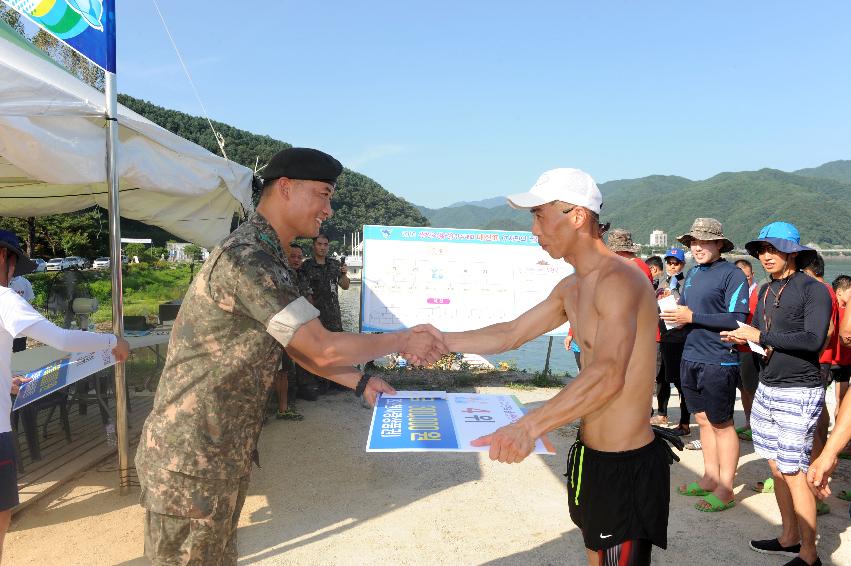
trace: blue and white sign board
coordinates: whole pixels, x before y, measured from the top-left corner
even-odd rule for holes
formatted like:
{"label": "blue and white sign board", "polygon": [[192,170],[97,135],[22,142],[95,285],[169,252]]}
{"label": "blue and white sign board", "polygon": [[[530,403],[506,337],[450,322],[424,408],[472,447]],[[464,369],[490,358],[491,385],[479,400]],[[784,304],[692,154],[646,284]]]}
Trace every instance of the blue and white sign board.
{"label": "blue and white sign board", "polygon": [[13,405],[14,411],[50,394],[62,388],[72,384],[100,370],[115,364],[115,359],[110,348],[96,352],[84,353],[73,353],[38,369],[22,375],[33,380],[22,385]]}
{"label": "blue and white sign board", "polygon": [[[472,447],[470,442],[518,420],[524,413],[522,406],[515,397],[507,395],[493,395],[462,393],[449,393],[434,391],[398,391],[395,396],[382,395],[377,399],[366,448],[366,452],[487,452],[489,447]],[[534,452],[540,454],[552,454],[539,439],[535,445]]]}
{"label": "blue and white sign board", "polygon": [[[514,319],[546,298],[559,281],[573,273],[573,267],[564,261],[551,258],[539,245],[536,237],[529,232],[386,226],[366,225],[364,229],[361,316],[361,329],[365,332],[395,331],[428,322],[443,331],[464,331]],[[551,335],[567,335],[568,325],[552,330]]]}

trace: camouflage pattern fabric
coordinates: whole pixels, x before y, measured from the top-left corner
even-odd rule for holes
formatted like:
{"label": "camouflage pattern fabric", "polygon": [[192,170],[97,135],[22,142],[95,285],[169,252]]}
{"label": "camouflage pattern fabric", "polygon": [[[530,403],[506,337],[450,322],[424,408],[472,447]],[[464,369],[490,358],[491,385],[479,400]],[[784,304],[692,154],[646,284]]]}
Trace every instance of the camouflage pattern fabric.
{"label": "camouflage pattern fabric", "polygon": [[[238,556],[236,531],[240,514],[245,501],[249,480],[247,476],[236,481],[216,480],[203,480],[160,469],[161,478],[145,477],[144,482],[156,481],[161,484],[167,481],[174,485],[181,484],[184,492],[193,494],[195,514],[189,517],[157,512],[148,508],[145,515],[145,555],[156,565],[236,565]],[[157,504],[163,502],[151,501],[144,503]]]}
{"label": "camouflage pattern fabric", "polygon": [[298,291],[300,296],[307,298],[312,298],[313,292],[307,279],[307,278],[302,276],[299,271],[297,274],[297,285]]}
{"label": "camouflage pattern fabric", "polygon": [[314,304],[320,312],[320,320],[325,328],[330,331],[339,332],[343,330],[342,325],[338,294],[338,287],[340,276],[341,261],[331,258],[326,258],[325,264],[319,264],[312,258],[308,258],[303,263],[299,271],[299,278],[303,278],[312,291]]}
{"label": "camouflage pattern fabric", "polygon": [[137,455],[137,464],[149,465],[204,478],[235,478],[247,475],[260,430],[264,403],[281,359],[282,347],[266,330],[269,320],[298,297],[295,272],[289,268],[275,232],[262,216],[254,214],[213,251],[187,292],[172,331],[167,358],[156,394],[153,410],[145,422]]}
{"label": "camouflage pattern fabric", "polygon": [[299,297],[295,271],[290,269],[275,232],[263,216],[255,213],[213,251],[188,289],[173,327],[167,356],[151,413],[145,421],[136,455],[136,467],[142,488],[141,503],[148,511],[145,546],[155,556],[154,563],[231,564],[236,562],[236,526],[263,419],[266,399],[281,360],[283,346],[266,331],[271,320]]}

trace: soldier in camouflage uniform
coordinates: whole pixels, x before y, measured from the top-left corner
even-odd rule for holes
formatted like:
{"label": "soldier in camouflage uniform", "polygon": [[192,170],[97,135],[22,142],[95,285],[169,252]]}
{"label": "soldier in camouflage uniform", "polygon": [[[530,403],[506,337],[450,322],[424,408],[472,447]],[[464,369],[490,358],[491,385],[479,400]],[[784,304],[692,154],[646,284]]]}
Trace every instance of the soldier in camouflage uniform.
{"label": "soldier in camouflage uniform", "polygon": [[[277,398],[277,405],[276,418],[280,420],[292,420],[299,421],[304,419],[303,415],[297,411],[292,400],[298,387],[299,372],[300,368],[292,360],[285,350],[282,355],[281,367],[276,375],[275,384],[275,391]],[[298,274],[297,283],[299,294],[313,304],[312,291],[307,282],[306,278],[297,273],[304,260],[302,248],[292,242],[289,248],[288,262],[291,268]]]}
{"label": "soldier in camouflage uniform", "polygon": [[347,266],[337,259],[327,257],[329,241],[325,234],[320,234],[314,239],[313,250],[313,257],[304,260],[298,274],[304,278],[313,291],[314,304],[320,312],[319,318],[323,326],[328,330],[334,332],[343,332],[338,293],[338,286],[344,290],[349,288],[350,282],[347,276]]}
{"label": "soldier in camouflage uniform", "polygon": [[237,563],[236,528],[247,489],[268,391],[277,372],[283,348],[297,361],[317,373],[356,390],[372,404],[379,392],[394,392],[383,380],[365,375],[353,366],[392,352],[408,352],[413,359],[429,363],[447,351],[438,331],[426,325],[402,332],[370,336],[327,332],[317,320],[318,312],[297,290],[295,273],[289,266],[281,245],[299,236],[315,237],[323,220],[331,216],[330,199],[342,167],[335,158],[313,149],[293,148],[277,153],[266,168],[266,179],[257,211],[212,252],[188,290],[172,331],[168,354],[152,410],[143,427],[136,458],[145,518],[145,552],[154,564],[194,564],[208,566]]}
{"label": "soldier in camouflage uniform", "polygon": [[[327,330],[334,332],[343,332],[338,293],[338,286],[346,291],[350,287],[350,282],[347,276],[347,268],[345,264],[336,259],[327,257],[329,246],[329,238],[324,234],[320,233],[314,240],[313,247],[313,257],[304,260],[299,271],[299,280],[305,280],[313,291],[313,303],[319,311],[319,320]],[[299,374],[299,397],[306,400],[315,400],[318,393],[327,393],[330,382],[303,370]]]}

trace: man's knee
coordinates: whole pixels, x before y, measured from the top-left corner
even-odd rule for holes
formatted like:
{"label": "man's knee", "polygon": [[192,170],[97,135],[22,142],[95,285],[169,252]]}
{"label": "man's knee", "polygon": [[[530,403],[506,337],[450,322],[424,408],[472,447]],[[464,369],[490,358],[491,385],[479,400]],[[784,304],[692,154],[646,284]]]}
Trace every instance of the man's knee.
{"label": "man's knee", "polygon": [[768,460],[769,467],[773,478],[776,482],[779,481],[785,483],[787,477],[778,469],[777,464],[775,460]]}
{"label": "man's knee", "polygon": [[705,412],[700,412],[694,414],[695,419],[699,426],[707,426],[711,424]]}

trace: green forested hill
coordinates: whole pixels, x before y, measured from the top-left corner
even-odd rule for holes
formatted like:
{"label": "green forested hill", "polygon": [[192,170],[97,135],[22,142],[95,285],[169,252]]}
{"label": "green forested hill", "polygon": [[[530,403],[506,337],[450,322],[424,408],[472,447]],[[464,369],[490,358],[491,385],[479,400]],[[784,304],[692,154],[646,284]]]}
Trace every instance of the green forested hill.
{"label": "green forested hill", "polygon": [[[364,224],[426,226],[430,222],[413,205],[389,192],[371,178],[346,168],[338,181],[337,189],[333,202],[334,216],[322,226],[332,240],[340,241],[351,232],[359,229]],[[218,145],[205,119],[161,107],[148,102],[125,95],[119,95],[120,103],[178,135],[196,143],[216,154],[220,153]],[[225,139],[225,151],[230,159],[253,169],[257,161],[262,167],[277,151],[292,146],[268,136],[255,134],[223,123],[213,121],[216,129]]]}
{"label": "green forested hill", "polygon": [[826,178],[851,183],[851,160],[839,160],[826,163],[818,167],[802,169],[793,172],[798,175],[813,177]]}
{"label": "green forested hill", "polygon": [[[851,247],[851,161],[835,161],[819,167],[790,173],[772,169],[745,172],[723,173],[702,181],[692,181],[683,177],[655,175],[638,179],[612,181],[599,185],[604,196],[603,220],[632,231],[637,242],[648,243],[651,230],[660,229],[668,233],[669,242],[689,228],[694,218],[703,216],[715,217],[723,222],[727,233],[736,244],[741,245],[756,235],[760,227],[774,220],[788,220],[800,228],[804,241],[833,246]],[[494,208],[467,205],[438,209],[419,208],[435,226],[504,229],[529,229],[528,213],[513,210],[506,205]]]}
{"label": "green forested hill", "polygon": [[846,245],[851,243],[851,228],[847,221],[851,214],[851,186],[834,180],[806,177],[771,169],[751,172],[723,173],[703,181],[692,182],[675,191],[656,191],[649,185],[641,189],[617,194],[605,203],[603,217],[614,226],[631,229],[638,240],[646,243],[653,228],[668,231],[669,241],[689,228],[694,218],[701,216],[715,217],[723,222],[727,234],[739,247],[755,236],[761,226],[776,220],[785,220],[797,225],[805,242],[833,245]]}

